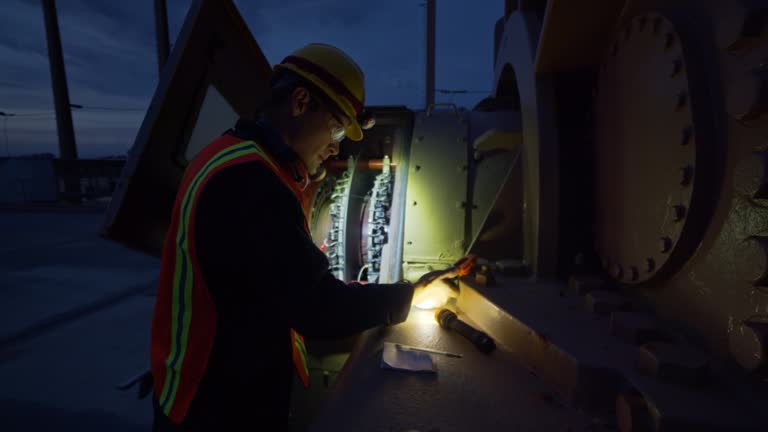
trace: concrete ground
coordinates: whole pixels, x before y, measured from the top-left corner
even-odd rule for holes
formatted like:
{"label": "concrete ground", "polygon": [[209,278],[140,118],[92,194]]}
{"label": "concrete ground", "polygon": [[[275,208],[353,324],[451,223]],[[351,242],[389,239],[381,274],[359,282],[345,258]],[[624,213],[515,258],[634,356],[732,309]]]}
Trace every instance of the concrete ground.
{"label": "concrete ground", "polygon": [[[149,335],[159,261],[98,237],[105,208],[59,207],[42,208],[0,208],[0,432],[64,430],[134,432],[151,430],[151,400],[137,400],[135,393],[118,391],[115,386],[148,367]],[[293,430],[303,430],[320,406],[346,357],[330,356],[312,362],[312,393],[295,393]],[[518,378],[511,381],[517,397],[531,405],[531,395],[540,388],[519,366]],[[451,373],[442,372],[448,384],[460,387],[470,381],[461,374],[451,382]],[[538,411],[530,410],[527,421],[565,414],[539,414],[551,408],[546,406]],[[573,427],[569,417],[562,422],[565,427],[548,430],[585,430]],[[482,397],[467,404],[456,404],[466,408],[475,403],[486,403]],[[379,371],[375,366],[358,369],[358,373]],[[349,416],[333,418],[334,425]],[[404,400],[393,398],[394,408]],[[481,385],[474,392],[485,392]],[[382,410],[393,409],[384,403]]]}
{"label": "concrete ground", "polygon": [[127,249],[99,237],[104,207],[82,208],[50,207],[0,209],[0,430],[4,432],[50,430],[109,431],[132,431],[149,430],[151,423],[151,407],[149,399],[138,401],[133,393],[121,392],[114,387],[148,365],[149,332],[159,261]]}

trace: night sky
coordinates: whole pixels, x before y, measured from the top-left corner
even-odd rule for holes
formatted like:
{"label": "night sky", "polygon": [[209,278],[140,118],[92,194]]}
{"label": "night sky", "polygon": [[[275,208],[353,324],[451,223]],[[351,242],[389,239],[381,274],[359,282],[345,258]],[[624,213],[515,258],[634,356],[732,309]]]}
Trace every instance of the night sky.
{"label": "night sky", "polygon": [[[86,158],[125,154],[133,142],[157,83],[157,60],[152,0],[115,1],[95,0],[58,0],[57,8],[71,103],[82,105],[83,109],[72,109],[79,155]],[[415,109],[424,108],[425,35],[426,11],[423,0],[352,1],[343,0],[241,0],[235,3],[270,63],[275,64],[293,50],[310,42],[330,43],[346,51],[360,64],[366,75],[367,105],[403,104]],[[42,6],[40,0],[1,0],[0,5],[0,112],[15,113],[16,117],[0,117],[0,156],[50,152],[58,155],[55,120]],[[503,0],[438,0],[437,21],[436,88],[477,92],[465,94],[436,94],[437,102],[451,102],[470,108],[491,90],[493,83],[492,51],[494,22],[503,14]],[[186,15],[191,0],[168,0],[170,39],[173,44]]]}

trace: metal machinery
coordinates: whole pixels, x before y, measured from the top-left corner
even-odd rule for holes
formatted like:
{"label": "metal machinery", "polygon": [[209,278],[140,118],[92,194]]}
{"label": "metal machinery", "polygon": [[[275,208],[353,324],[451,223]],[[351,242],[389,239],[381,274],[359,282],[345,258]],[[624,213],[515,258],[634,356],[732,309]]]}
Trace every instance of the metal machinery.
{"label": "metal machinery", "polygon": [[[339,279],[388,282],[404,279],[414,280],[428,271],[446,267],[465,254],[471,241],[475,238],[508,171],[512,170],[520,149],[516,142],[516,134],[502,131],[501,127],[518,124],[509,112],[469,112],[448,104],[444,110],[436,106],[425,112],[414,112],[400,107],[372,107],[377,116],[377,127],[367,134],[362,143],[344,144],[340,155],[326,164],[330,174],[311,192],[310,226],[316,243],[328,256],[334,273]],[[520,244],[520,200],[516,200],[517,211],[512,210],[506,229],[512,242]],[[505,257],[522,261],[519,245],[516,253]],[[481,160],[485,170],[481,173],[474,172]],[[474,195],[475,206],[465,204]],[[480,142],[477,151],[472,145]]]}
{"label": "metal machinery", "polygon": [[[475,276],[464,280],[458,306],[570,401],[594,413],[615,412],[621,430],[764,430],[765,378],[768,367],[768,187],[766,183],[768,122],[768,3],[756,0],[584,0],[508,0],[495,29],[495,92],[471,110],[437,104],[419,112],[400,107],[372,107],[379,121],[361,144],[344,144],[338,159],[327,162],[328,177],[308,193],[311,232],[340,279],[391,282],[443,267],[472,252],[487,260]],[[158,255],[180,174],[197,148],[231,125],[238,116],[252,114],[265,93],[269,66],[232,4],[200,1],[191,8],[123,175],[104,231],[109,238]],[[511,286],[522,283],[534,290],[522,297]]]}
{"label": "metal machinery", "polygon": [[[478,301],[468,299],[463,304],[501,338],[506,330],[531,343],[518,356],[574,401],[595,408],[615,407],[621,430],[763,430],[766,424],[759,407],[767,400],[761,383],[766,372],[768,305],[766,286],[766,149],[768,97],[768,4],[763,1],[520,1],[506,1],[505,16],[496,23],[495,95],[490,105],[519,107],[522,124],[524,203],[524,250],[540,281],[548,277],[569,281],[569,289],[557,292],[582,296],[587,310],[597,317],[605,315],[606,335],[570,314],[568,307],[542,288],[540,298],[549,313],[559,312],[569,317],[527,318],[522,306],[502,305],[516,325],[485,317]],[[639,347],[628,351],[611,344],[622,339]],[[548,330],[559,326],[585,327],[569,332]],[[485,300],[506,301],[486,291]],[[564,353],[572,357],[568,362],[556,357]],[[540,201],[529,207],[529,196]]]}

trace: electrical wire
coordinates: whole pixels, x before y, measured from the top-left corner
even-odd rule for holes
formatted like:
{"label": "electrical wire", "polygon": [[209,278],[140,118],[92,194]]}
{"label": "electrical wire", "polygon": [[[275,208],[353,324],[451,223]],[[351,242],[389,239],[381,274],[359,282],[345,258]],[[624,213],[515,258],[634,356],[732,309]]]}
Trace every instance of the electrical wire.
{"label": "electrical wire", "polygon": [[91,110],[114,111],[144,111],[147,109],[145,108],[132,108],[110,107],[106,107],[86,106],[81,107],[83,108],[79,108],[79,110]]}
{"label": "electrical wire", "polygon": [[[75,106],[71,106],[73,112],[84,111],[105,111],[128,112],[137,112],[146,111],[147,108],[133,107],[98,106],[84,106],[79,105]],[[13,117],[27,117],[48,115],[55,116],[56,113],[53,109],[48,111],[30,112],[10,115]]]}
{"label": "electrical wire", "polygon": [[436,93],[447,94],[488,94],[492,93],[490,91],[472,90],[462,90],[440,89],[436,89],[434,90]]}
{"label": "electrical wire", "polygon": [[14,114],[10,117],[23,117],[42,116],[46,116],[55,115],[55,111],[51,111],[47,112],[36,112],[28,113]]}
{"label": "electrical wire", "polygon": [[55,114],[42,114],[38,115],[22,116],[18,119],[21,121],[34,120],[54,120],[56,116]]}
{"label": "electrical wire", "polygon": [[364,271],[370,266],[367,264],[365,264],[360,270],[357,277],[357,280],[360,281]]}

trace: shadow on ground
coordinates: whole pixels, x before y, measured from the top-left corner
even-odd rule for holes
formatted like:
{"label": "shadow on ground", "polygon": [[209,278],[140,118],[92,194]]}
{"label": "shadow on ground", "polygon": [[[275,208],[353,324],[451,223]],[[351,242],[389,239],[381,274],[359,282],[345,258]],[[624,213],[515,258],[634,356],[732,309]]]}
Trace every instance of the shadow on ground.
{"label": "shadow on ground", "polygon": [[35,402],[29,402],[5,399],[0,399],[0,428],[4,432],[55,431],[69,430],[82,432],[99,431],[122,432],[147,432],[150,428],[146,425],[133,424],[128,420],[113,414],[96,410],[82,411],[72,411],[49,406]]}

